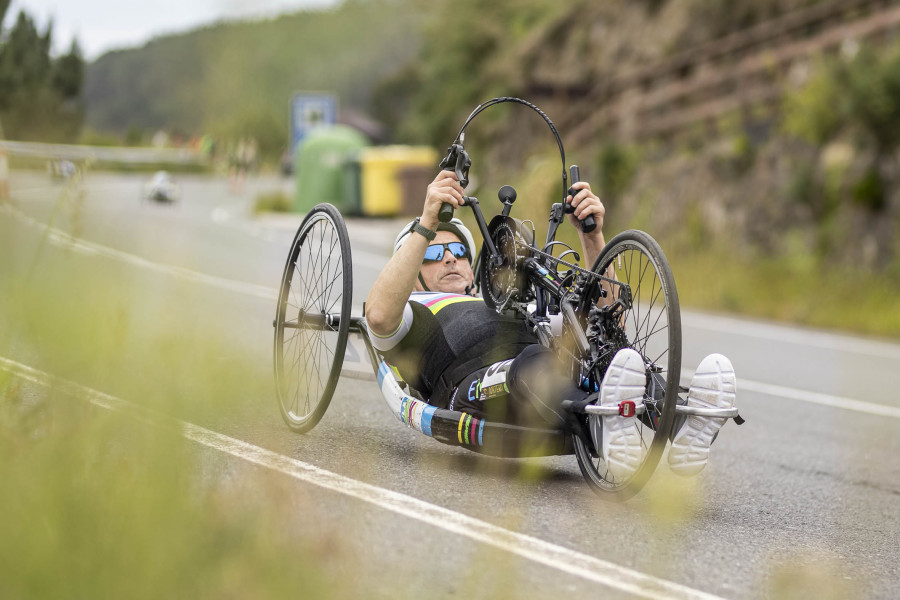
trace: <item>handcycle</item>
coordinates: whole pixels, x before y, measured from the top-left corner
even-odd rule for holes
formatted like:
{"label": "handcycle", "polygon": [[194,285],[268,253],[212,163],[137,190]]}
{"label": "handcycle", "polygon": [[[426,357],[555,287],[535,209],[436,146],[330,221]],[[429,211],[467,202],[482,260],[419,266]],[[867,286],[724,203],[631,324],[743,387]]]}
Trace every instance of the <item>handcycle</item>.
{"label": "handcycle", "polygon": [[[404,424],[443,443],[498,456],[574,454],[584,478],[593,490],[621,501],[639,492],[655,469],[673,430],[677,414],[740,420],[737,410],[689,407],[679,398],[681,366],[681,326],[679,302],[672,271],[660,246],[649,234],[636,230],[623,231],[608,242],[591,268],[580,267],[578,252],[554,238],[570,207],[564,202],[569,194],[564,147],[554,124],[537,106],[518,98],[503,97],[484,102],[470,114],[439,167],[454,171],[465,189],[471,161],[463,145],[466,127],[482,110],[500,103],[516,103],[534,110],[544,119],[555,137],[562,162],[562,201],[551,206],[545,243],[538,247],[533,222],[509,216],[518,193],[509,185],[497,192],[503,210],[487,224],[477,198],[465,196],[465,206],[471,209],[484,241],[475,265],[477,287],[488,307],[517,316],[560,358],[573,382],[587,392],[597,391],[607,368],[618,350],[631,347],[643,357],[648,375],[643,401],[607,406],[563,401],[563,408],[582,419],[589,436],[488,421],[465,413],[431,406],[403,383],[370,343],[364,315],[352,316],[352,266],[349,236],[341,213],[331,204],[318,204],[306,215],[295,236],[282,275],[275,320],[274,368],[280,413],[288,426],[299,433],[311,430],[324,415],[340,377],[349,333],[360,333],[380,389],[391,412]],[[634,418],[644,445],[641,464],[632,475],[615,477],[591,441],[600,439],[604,417]],[[453,212],[448,205],[441,208],[440,220],[449,221]],[[579,180],[577,166],[570,169],[572,184]],[[587,232],[595,225],[587,218],[581,225]]]}

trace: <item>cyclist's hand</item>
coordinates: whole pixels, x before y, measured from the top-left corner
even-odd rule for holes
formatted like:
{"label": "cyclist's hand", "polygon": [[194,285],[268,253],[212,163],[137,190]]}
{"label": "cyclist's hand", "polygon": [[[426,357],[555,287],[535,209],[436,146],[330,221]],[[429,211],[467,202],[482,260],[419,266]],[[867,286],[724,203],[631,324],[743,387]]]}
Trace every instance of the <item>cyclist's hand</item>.
{"label": "cyclist's hand", "polygon": [[426,228],[435,230],[438,223],[438,213],[443,203],[448,203],[455,209],[464,204],[463,196],[464,192],[457,179],[455,172],[442,170],[428,186],[422,216],[420,223]]}
{"label": "cyclist's hand", "polygon": [[577,192],[574,197],[570,195],[566,199],[574,208],[574,212],[568,215],[571,224],[578,228],[579,233],[582,233],[578,221],[582,220],[589,215],[593,215],[596,223],[596,228],[593,232],[583,235],[602,235],[602,231],[605,213],[605,207],[598,197],[591,191],[589,183],[581,181],[573,184],[572,186]]}

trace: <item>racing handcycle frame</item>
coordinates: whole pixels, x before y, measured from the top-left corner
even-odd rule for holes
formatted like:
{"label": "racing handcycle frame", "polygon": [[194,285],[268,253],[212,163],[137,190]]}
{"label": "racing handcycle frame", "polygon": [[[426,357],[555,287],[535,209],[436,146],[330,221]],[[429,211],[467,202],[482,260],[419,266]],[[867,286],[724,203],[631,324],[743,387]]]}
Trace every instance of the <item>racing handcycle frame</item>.
{"label": "racing handcycle frame", "polygon": [[[306,215],[294,238],[282,276],[275,320],[274,369],[280,411],[288,427],[298,432],[310,431],[324,415],[340,377],[349,333],[360,333],[384,400],[390,409],[404,424],[443,443],[498,456],[530,456],[574,453],[581,471],[592,490],[621,501],[637,493],[653,473],[671,435],[677,417],[699,416],[740,421],[737,409],[690,408],[680,396],[681,354],[680,308],[673,275],[662,249],[649,234],[636,230],[623,231],[608,242],[590,269],[578,266],[579,254],[554,237],[569,208],[565,198],[576,191],[567,186],[564,148],[553,123],[539,108],[519,98],[496,98],[478,106],[468,118],[440,166],[454,171],[465,188],[471,162],[463,146],[465,129],[474,117],[489,106],[510,102],[530,107],[544,119],[556,138],[563,166],[563,199],[551,207],[545,244],[537,246],[533,223],[509,217],[517,193],[508,185],[499,190],[503,211],[486,223],[477,198],[465,196],[484,240],[475,265],[476,282],[487,306],[522,319],[542,344],[553,349],[575,384],[595,396],[615,352],[628,346],[642,354],[648,372],[643,402],[609,406],[565,400],[561,408],[576,415],[583,427],[579,434],[488,421],[462,412],[433,407],[408,386],[371,345],[364,316],[352,316],[352,266],[349,236],[341,213],[331,204],[318,204]],[[644,445],[642,463],[632,475],[617,478],[609,471],[599,450],[604,418],[634,418]],[[572,167],[572,184],[580,179]]]}

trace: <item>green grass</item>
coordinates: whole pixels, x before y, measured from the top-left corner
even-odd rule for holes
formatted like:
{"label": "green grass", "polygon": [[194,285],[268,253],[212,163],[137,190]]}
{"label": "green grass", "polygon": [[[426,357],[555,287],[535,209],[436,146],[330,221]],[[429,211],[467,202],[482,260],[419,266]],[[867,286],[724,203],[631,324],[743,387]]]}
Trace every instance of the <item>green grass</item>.
{"label": "green grass", "polygon": [[682,307],[731,313],[821,328],[891,338],[900,338],[900,280],[893,272],[871,273],[833,266],[807,256],[753,257],[724,249],[667,254],[673,269]]}
{"label": "green grass", "polygon": [[256,197],[254,205],[254,213],[259,214],[269,212],[278,212],[283,213],[290,212],[293,207],[292,198],[286,193],[279,190],[261,193]]}

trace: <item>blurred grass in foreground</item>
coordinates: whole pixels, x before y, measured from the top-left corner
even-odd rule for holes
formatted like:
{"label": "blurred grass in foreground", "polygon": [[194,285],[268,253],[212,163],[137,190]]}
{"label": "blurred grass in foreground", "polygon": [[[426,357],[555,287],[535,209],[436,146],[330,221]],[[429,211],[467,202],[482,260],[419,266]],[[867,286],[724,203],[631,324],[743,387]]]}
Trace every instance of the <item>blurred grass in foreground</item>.
{"label": "blurred grass in foreground", "polygon": [[146,406],[182,417],[199,418],[244,410],[248,399],[270,392],[272,384],[269,357],[255,356],[255,350],[240,342],[248,327],[239,307],[222,301],[222,290],[174,279],[170,276],[131,272],[107,261],[78,261],[75,255],[48,244],[34,262],[35,267],[32,272],[8,273],[5,281],[0,277],[0,323],[6,335],[0,342],[0,352],[8,355],[6,343],[16,349],[15,355],[33,357],[28,362],[31,366]]}
{"label": "blurred grass in foreground", "polygon": [[[296,518],[311,501],[309,491],[292,485],[286,493],[281,475],[261,475],[237,461],[208,453],[172,431],[149,425],[126,414],[110,412],[52,389],[44,389],[0,371],[0,539],[0,598],[202,598],[333,597],[343,584],[333,575],[333,561],[345,559],[320,551],[329,538],[297,527]],[[76,254],[48,243],[39,251],[34,233],[10,228],[8,219],[0,227],[0,354],[166,414],[240,423],[260,415],[259,397],[271,398],[269,363],[234,341],[241,334],[230,302],[218,302],[220,291],[159,276],[131,272],[106,260],[80,260]],[[239,486],[231,483],[235,468],[242,475]]]}
{"label": "blurred grass in foreground", "polygon": [[225,501],[215,493],[192,484],[194,456],[186,440],[135,421],[127,415],[107,412],[50,390],[36,392],[7,377],[0,384],[0,474],[6,492],[0,498],[0,596],[8,598],[122,598],[323,597],[325,589],[312,548],[301,547],[279,530],[279,524],[264,512]]}

